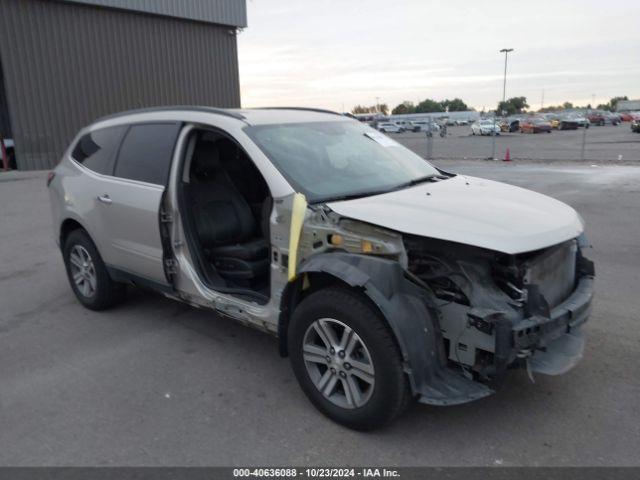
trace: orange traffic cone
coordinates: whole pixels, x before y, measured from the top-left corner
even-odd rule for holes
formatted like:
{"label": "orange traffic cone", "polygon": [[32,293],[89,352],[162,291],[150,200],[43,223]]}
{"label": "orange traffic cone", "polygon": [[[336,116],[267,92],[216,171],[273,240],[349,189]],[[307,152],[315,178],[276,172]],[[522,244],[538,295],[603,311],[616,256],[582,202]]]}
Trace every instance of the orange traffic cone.
{"label": "orange traffic cone", "polygon": [[505,154],[504,161],[506,162],[511,161],[510,155],[510,151],[509,148],[507,148]]}

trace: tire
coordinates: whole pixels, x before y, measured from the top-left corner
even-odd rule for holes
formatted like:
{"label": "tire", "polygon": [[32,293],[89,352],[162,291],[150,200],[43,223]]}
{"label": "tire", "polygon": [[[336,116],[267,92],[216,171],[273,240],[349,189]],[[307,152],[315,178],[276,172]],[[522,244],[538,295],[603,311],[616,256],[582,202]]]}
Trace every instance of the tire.
{"label": "tire", "polygon": [[[363,296],[343,288],[331,287],[310,294],[297,306],[291,319],[288,334],[288,349],[293,370],[302,389],[314,406],[329,418],[349,428],[363,431],[376,429],[390,422],[402,413],[411,399],[408,382],[403,371],[401,355],[392,333],[373,305]],[[335,350],[331,350],[327,345],[328,331],[333,333]],[[353,381],[357,394],[350,397],[359,401],[350,401],[347,388],[353,391]],[[324,385],[331,392],[325,395],[316,384]],[[350,341],[346,342],[345,332],[352,328]],[[340,350],[339,342],[353,346]],[[352,366],[348,361],[359,364],[363,369]],[[374,375],[362,375],[366,369]],[[307,351],[305,360],[303,348]]]}
{"label": "tire", "polygon": [[386,133],[386,130],[384,129],[380,129],[380,132],[385,133]]}
{"label": "tire", "polygon": [[[87,233],[80,228],[71,232],[66,239],[63,250],[63,256],[69,282],[74,293],[81,304],[89,309],[98,311],[106,309],[118,303],[124,299],[126,289],[125,285],[113,281],[110,277],[102,259],[95,245]],[[79,275],[83,276],[84,272],[84,277],[78,283],[75,278]],[[78,263],[78,259],[82,260],[82,268]]]}

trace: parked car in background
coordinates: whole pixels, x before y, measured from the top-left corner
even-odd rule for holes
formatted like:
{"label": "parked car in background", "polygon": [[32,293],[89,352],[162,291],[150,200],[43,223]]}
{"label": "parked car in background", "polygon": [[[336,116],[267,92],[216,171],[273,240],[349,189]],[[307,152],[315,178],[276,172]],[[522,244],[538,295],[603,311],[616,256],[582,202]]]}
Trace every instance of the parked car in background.
{"label": "parked car in background", "polygon": [[421,131],[428,132],[430,128],[433,133],[439,132],[440,128],[439,124],[434,120],[430,122],[428,121],[421,120],[419,121],[413,121],[412,124],[419,129],[413,131]]}
{"label": "parked car in background", "polygon": [[554,128],[561,130],[574,130],[578,129],[579,125],[577,120],[567,115],[560,115],[555,121],[556,123]]}
{"label": "parked car in background", "polygon": [[605,124],[617,125],[621,123],[622,121],[620,115],[614,112],[604,112],[603,116],[605,120]]}
{"label": "parked car in background", "polygon": [[500,128],[502,132],[511,133],[519,131],[520,119],[518,118],[506,118],[499,123]]}
{"label": "parked car in background", "polygon": [[607,124],[616,125],[620,124],[620,118],[616,115],[610,112],[598,111],[593,111],[587,114],[587,118],[592,125],[603,126]]}
{"label": "parked car in background", "polygon": [[587,114],[587,118],[592,125],[603,126],[605,125],[605,120],[604,116],[602,112],[594,111]]}
{"label": "parked car in background", "polygon": [[378,125],[378,129],[380,132],[387,133],[401,133],[405,131],[404,128],[394,123],[379,123]]}
{"label": "parked car in background", "polygon": [[405,131],[419,131],[419,128],[417,128],[413,125],[411,121],[405,120],[398,120],[391,122],[397,125]]}
{"label": "parked car in background", "polygon": [[[580,330],[592,311],[594,264],[586,258],[588,244],[583,219],[572,207],[542,194],[499,182],[444,172],[378,131],[337,113],[297,109],[224,110],[201,107],[177,107],[126,112],[106,117],[81,130],[47,180],[55,238],[61,251],[69,284],[79,303],[91,310],[104,310],[125,300],[127,285],[148,287],[170,299],[206,309],[215,323],[219,314],[276,336],[281,357],[289,357],[294,375],[311,403],[329,418],[355,430],[371,430],[393,420],[415,400],[432,405],[458,405],[490,396],[501,383],[514,377],[507,370],[558,376],[573,368],[582,357],[586,340]],[[243,359],[243,368],[260,368],[258,354]],[[226,350],[240,356],[246,348],[239,338]],[[193,391],[204,380],[195,374],[186,380]],[[575,378],[563,386],[578,397]],[[282,383],[264,370],[263,382]],[[244,381],[240,368],[229,382]],[[226,399],[211,397],[207,409]],[[207,364],[202,371],[216,370],[216,364]],[[107,315],[93,321],[110,322]],[[554,391],[564,387],[555,380]]]}
{"label": "parked car in background", "polygon": [[634,119],[631,123],[630,125],[631,131],[636,133],[640,133],[640,119]]}
{"label": "parked car in background", "polygon": [[492,120],[488,119],[482,119],[475,122],[471,125],[471,129],[472,135],[491,135],[494,133],[499,136],[501,129],[497,121]]}
{"label": "parked car in background", "polygon": [[586,116],[576,112],[572,112],[565,114],[566,118],[576,122],[579,128],[580,127],[589,128],[590,123]]}
{"label": "parked car in background", "polygon": [[620,112],[619,115],[622,122],[629,122],[633,121],[634,118],[631,112]]}
{"label": "parked car in background", "polygon": [[468,126],[469,124],[469,120],[465,119],[457,119],[459,120],[455,120],[455,125],[460,126]]}
{"label": "parked car in background", "polygon": [[557,129],[559,127],[560,123],[560,116],[556,114],[546,113],[548,114],[543,114],[538,117],[547,120],[553,129]]}
{"label": "parked car in background", "polygon": [[532,117],[522,120],[520,123],[520,132],[523,133],[543,133],[541,132],[551,133],[552,129],[551,125],[546,119],[537,117]]}

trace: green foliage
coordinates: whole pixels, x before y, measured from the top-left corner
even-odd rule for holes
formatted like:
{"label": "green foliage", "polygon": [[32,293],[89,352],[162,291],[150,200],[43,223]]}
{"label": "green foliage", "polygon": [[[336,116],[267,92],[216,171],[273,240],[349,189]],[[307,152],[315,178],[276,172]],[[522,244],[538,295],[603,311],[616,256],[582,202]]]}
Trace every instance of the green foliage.
{"label": "green foliage", "polygon": [[564,109],[564,107],[560,105],[556,106],[550,106],[552,105],[545,107],[538,110],[539,113],[550,113],[560,111]]}
{"label": "green foliage", "polygon": [[397,115],[404,114],[408,114],[415,113],[415,107],[413,103],[413,102],[408,101],[404,101],[404,102],[398,105],[392,110],[392,114]]}
{"label": "green foliage", "polygon": [[389,115],[389,109],[388,104],[384,103],[378,105],[368,106],[358,105],[354,106],[350,113],[355,114],[359,114],[376,113],[380,112],[384,115]]}
{"label": "green foliage", "polygon": [[392,110],[392,114],[430,113],[435,112],[443,112],[447,111],[451,112],[472,110],[464,101],[459,98],[455,98],[453,99],[446,99],[442,101],[438,101],[431,99],[426,99],[422,101],[415,106],[412,102],[406,101],[398,105]]}
{"label": "green foliage", "polygon": [[626,96],[619,96],[611,98],[609,102],[606,104],[600,104],[597,108],[602,110],[613,111],[611,112],[616,111],[617,105],[618,102],[622,100],[628,100],[628,96],[624,95]]}
{"label": "green foliage", "polygon": [[441,103],[431,99],[426,99],[417,104],[415,112],[418,113],[445,112],[445,109]]}
{"label": "green foliage", "polygon": [[377,111],[375,106],[371,107],[368,107],[360,105],[355,105],[357,106],[354,106],[351,112],[351,113],[355,114],[359,114],[374,113]]}
{"label": "green foliage", "polygon": [[459,98],[455,98],[451,100],[447,99],[441,102],[442,106],[449,112],[467,111],[470,109],[465,102]]}
{"label": "green foliage", "polygon": [[511,115],[523,113],[529,106],[527,103],[526,97],[522,96],[518,97],[514,97],[509,99],[504,102],[499,102],[497,108],[498,114],[505,110],[507,115]]}

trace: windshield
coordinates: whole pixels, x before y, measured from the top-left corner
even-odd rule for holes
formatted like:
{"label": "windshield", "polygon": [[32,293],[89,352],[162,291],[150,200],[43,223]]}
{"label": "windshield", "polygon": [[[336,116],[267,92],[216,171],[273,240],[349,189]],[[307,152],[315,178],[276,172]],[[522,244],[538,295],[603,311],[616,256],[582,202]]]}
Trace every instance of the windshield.
{"label": "windshield", "polygon": [[428,162],[393,140],[371,128],[356,122],[333,121],[320,122],[265,125],[245,127],[245,131],[298,192],[304,193],[309,202],[326,201],[343,197],[371,195],[400,188],[418,179],[439,174]]}

